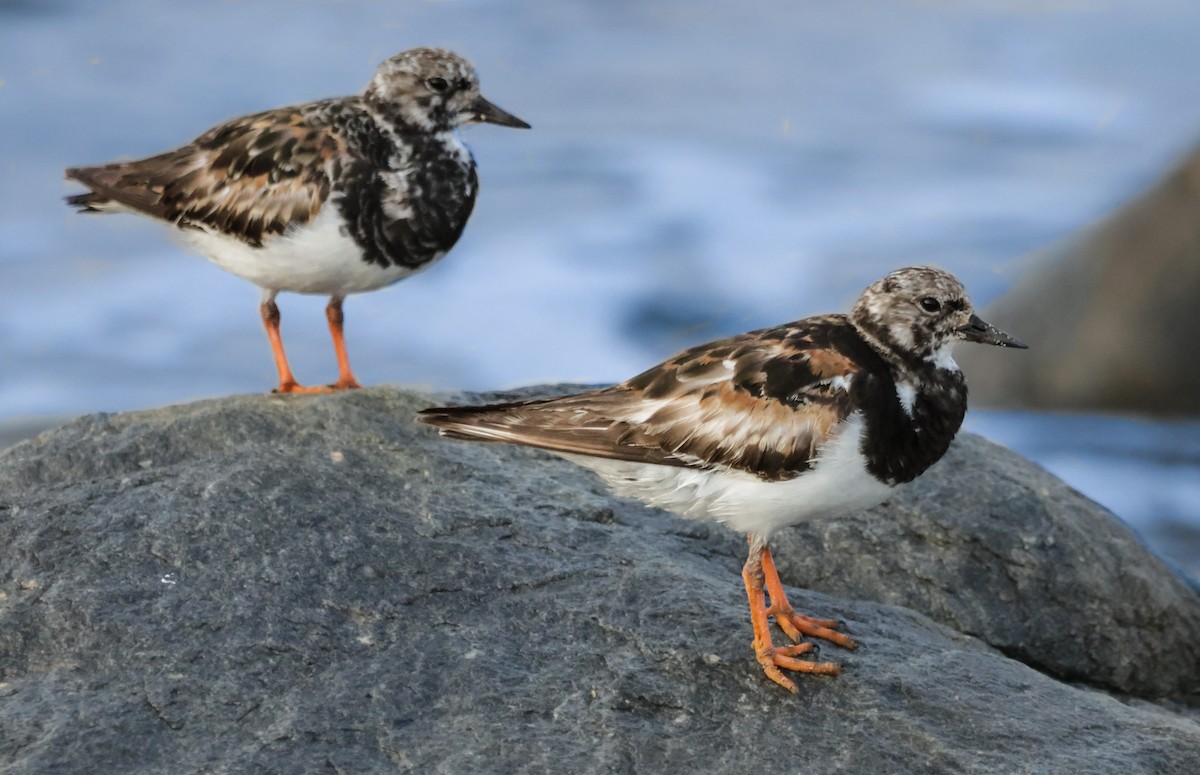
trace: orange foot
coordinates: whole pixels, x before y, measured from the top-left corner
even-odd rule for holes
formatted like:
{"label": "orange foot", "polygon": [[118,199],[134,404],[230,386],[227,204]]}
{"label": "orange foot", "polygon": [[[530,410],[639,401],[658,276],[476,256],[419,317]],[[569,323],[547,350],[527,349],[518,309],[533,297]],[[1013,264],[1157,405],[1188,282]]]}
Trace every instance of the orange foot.
{"label": "orange foot", "polygon": [[857,649],[857,643],[849,637],[832,629],[842,625],[837,620],[827,619],[820,619],[798,614],[788,601],[777,572],[769,547],[764,546],[761,555],[761,563],[767,593],[772,603],[766,614],[775,617],[776,622],[795,643],[803,636],[814,637],[829,641],[847,649]]}
{"label": "orange foot", "polygon": [[282,382],[279,386],[272,390],[274,394],[328,394],[341,391],[361,389],[361,385],[352,378],[348,381],[340,380],[330,385],[318,386],[302,386],[294,381]]}
{"label": "orange foot", "polygon": [[[797,659],[798,656],[815,650],[815,645],[809,642],[800,643],[801,636],[818,637],[850,649],[856,648],[857,644],[849,637],[833,630],[839,623],[834,620],[817,619],[797,614],[786,598],[768,547],[752,536],[749,557],[743,569],[743,578],[749,599],[754,636],[753,646],[757,660],[762,666],[767,677],[794,694],[797,690],[795,683],[783,673],[780,668],[801,672],[835,676],[840,674],[841,668],[834,663]],[[770,637],[769,616],[774,616],[778,625],[796,644],[777,648]],[[770,596],[771,606],[766,605],[766,595]]]}
{"label": "orange foot", "polygon": [[836,676],[841,673],[841,668],[836,663],[797,659],[798,655],[810,652],[816,648],[814,644],[808,642],[782,647],[773,646],[769,639],[763,644],[756,639],[753,645],[757,660],[762,666],[767,677],[792,693],[796,693],[797,689],[794,682],[781,672],[780,668],[806,673]]}
{"label": "orange foot", "polygon": [[326,394],[334,392],[334,386],[303,386],[298,384],[293,380],[281,382],[278,387],[271,391],[275,394]]}

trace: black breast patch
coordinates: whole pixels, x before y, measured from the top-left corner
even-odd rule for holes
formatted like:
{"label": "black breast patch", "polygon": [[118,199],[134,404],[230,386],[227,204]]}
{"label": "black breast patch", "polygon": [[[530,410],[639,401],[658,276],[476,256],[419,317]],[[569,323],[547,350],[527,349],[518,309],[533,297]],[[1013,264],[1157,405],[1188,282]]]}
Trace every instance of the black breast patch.
{"label": "black breast patch", "polygon": [[858,406],[864,414],[866,429],[861,449],[866,458],[868,472],[891,485],[913,481],[943,456],[960,427],[966,411],[966,383],[961,373],[935,369],[930,365],[912,377],[917,384],[912,416],[905,412],[896,393],[896,384],[889,370],[875,370],[854,384]]}
{"label": "black breast patch", "polygon": [[[350,140],[356,151],[356,158],[341,173],[337,207],[347,223],[350,235],[362,249],[364,261],[381,267],[398,266],[417,268],[449,250],[457,241],[473,208],[477,186],[476,166],[468,153],[465,158],[449,151],[434,135],[402,135],[405,148],[397,148],[391,137],[371,123],[362,123]],[[396,217],[389,209],[406,211],[407,217]],[[403,165],[403,171],[394,169],[393,165]]]}

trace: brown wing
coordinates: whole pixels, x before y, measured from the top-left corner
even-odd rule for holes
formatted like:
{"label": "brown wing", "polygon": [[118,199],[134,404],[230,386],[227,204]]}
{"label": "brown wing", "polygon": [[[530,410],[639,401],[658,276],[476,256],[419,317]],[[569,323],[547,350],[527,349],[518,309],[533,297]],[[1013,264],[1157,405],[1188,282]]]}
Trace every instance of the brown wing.
{"label": "brown wing", "polygon": [[306,223],[314,217],[329,194],[332,159],[345,151],[344,140],[313,120],[309,105],[273,110],[235,120],[211,129],[188,145],[160,155],[136,161],[67,170],[65,175],[86,185],[93,192],[68,198],[69,203],[90,211],[110,209],[113,203],[183,226],[203,225],[235,235],[252,245],[260,245],[265,236],[280,234],[291,226]]}
{"label": "brown wing", "polygon": [[[641,462],[694,467],[729,467],[771,480],[790,478],[811,467],[817,449],[835,426],[854,409],[852,385],[863,369],[855,356],[862,342],[841,316],[828,316],[744,335],[693,348],[620,385],[588,393],[540,401],[490,406],[431,409],[420,413],[419,420],[438,426],[445,436],[515,443],[561,452]],[[854,338],[849,347],[837,346],[845,336]]]}

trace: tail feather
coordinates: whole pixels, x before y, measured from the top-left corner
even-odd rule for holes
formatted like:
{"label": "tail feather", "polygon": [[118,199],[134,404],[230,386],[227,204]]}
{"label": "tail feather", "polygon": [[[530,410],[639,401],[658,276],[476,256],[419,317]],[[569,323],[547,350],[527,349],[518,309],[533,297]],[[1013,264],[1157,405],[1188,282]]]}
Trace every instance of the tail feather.
{"label": "tail feather", "polygon": [[525,443],[503,419],[509,409],[526,405],[521,403],[481,406],[443,407],[426,409],[417,413],[417,421],[437,427],[441,436],[462,440],[487,441],[515,443]]}
{"label": "tail feather", "polygon": [[79,208],[79,212],[103,212],[112,209],[113,199],[99,192],[105,185],[99,178],[106,167],[80,167],[65,169],[65,179],[76,181],[93,190],[80,194],[71,195],[64,198],[67,205]]}
{"label": "tail feather", "polygon": [[64,197],[66,204],[70,206],[77,207],[79,212],[107,212],[110,208],[105,205],[112,205],[112,200],[94,192],[87,192],[87,193],[72,195]]}
{"label": "tail feather", "polygon": [[129,177],[131,168],[130,163],[116,163],[92,167],[66,168],[65,175],[66,179],[76,181],[87,187],[90,191],[65,197],[66,204],[79,208],[79,212],[112,212],[130,209],[154,215],[159,215],[156,208],[161,198],[161,190],[157,191],[146,181],[131,181]]}
{"label": "tail feather", "polygon": [[95,191],[108,187],[116,176],[118,165],[104,165],[95,167],[74,167],[65,169],[65,179],[74,180]]}
{"label": "tail feather", "polygon": [[678,466],[691,465],[688,461],[661,448],[627,443],[622,439],[628,426],[609,417],[590,413],[575,401],[580,395],[536,401],[478,406],[430,408],[417,413],[417,421],[436,426],[443,437],[469,441],[506,443],[533,447],[557,453]]}

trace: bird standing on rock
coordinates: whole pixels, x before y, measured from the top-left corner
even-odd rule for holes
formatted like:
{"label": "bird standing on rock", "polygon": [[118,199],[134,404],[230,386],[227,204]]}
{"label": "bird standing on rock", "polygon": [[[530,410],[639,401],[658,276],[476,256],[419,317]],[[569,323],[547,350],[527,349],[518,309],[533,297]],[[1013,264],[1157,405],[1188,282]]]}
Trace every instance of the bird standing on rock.
{"label": "bird standing on rock", "polygon": [[[360,387],[349,366],[344,342],[342,304],[346,295],[380,289],[431,265],[456,243],[472,210],[479,185],[473,156],[455,134],[456,127],[481,122],[526,129],[530,125],[483,98],[473,66],[452,51],[416,47],[382,62],[362,95],[322,100],[241,117],[217,126],[178,149],[140,160],[68,169],[65,175],[91,189],[66,200],[86,212],[133,211],[172,225],[195,249],[221,267],[263,288],[260,310],[279,374],[278,393],[323,392]],[[282,345],[276,296],[281,291],[330,296],[326,312],[339,367],[338,381],[326,387],[302,387],[295,380]]]}
{"label": "bird standing on rock", "polygon": [[[946,271],[925,267],[900,268],[866,288],[849,315],[821,315],[695,347],[613,387],[551,399],[476,407],[431,408],[417,415],[449,438],[521,444],[551,451],[597,472],[618,493],[693,519],[720,521],[749,537],[749,555],[742,572],[750,607],[756,657],[769,679],[794,692],[795,684],[780,669],[837,675],[838,665],[797,658],[813,649],[801,636],[818,637],[852,649],[856,642],[836,630],[838,622],[799,615],[787,600],[767,543],[778,528],[874,506],[886,499],[895,487],[914,480],[944,455],[960,426],[966,411],[967,383],[951,355],[951,346],[962,340],[1023,349],[1025,345],[975,316],[962,284]],[[772,616],[794,645],[774,646],[768,624]]]}

